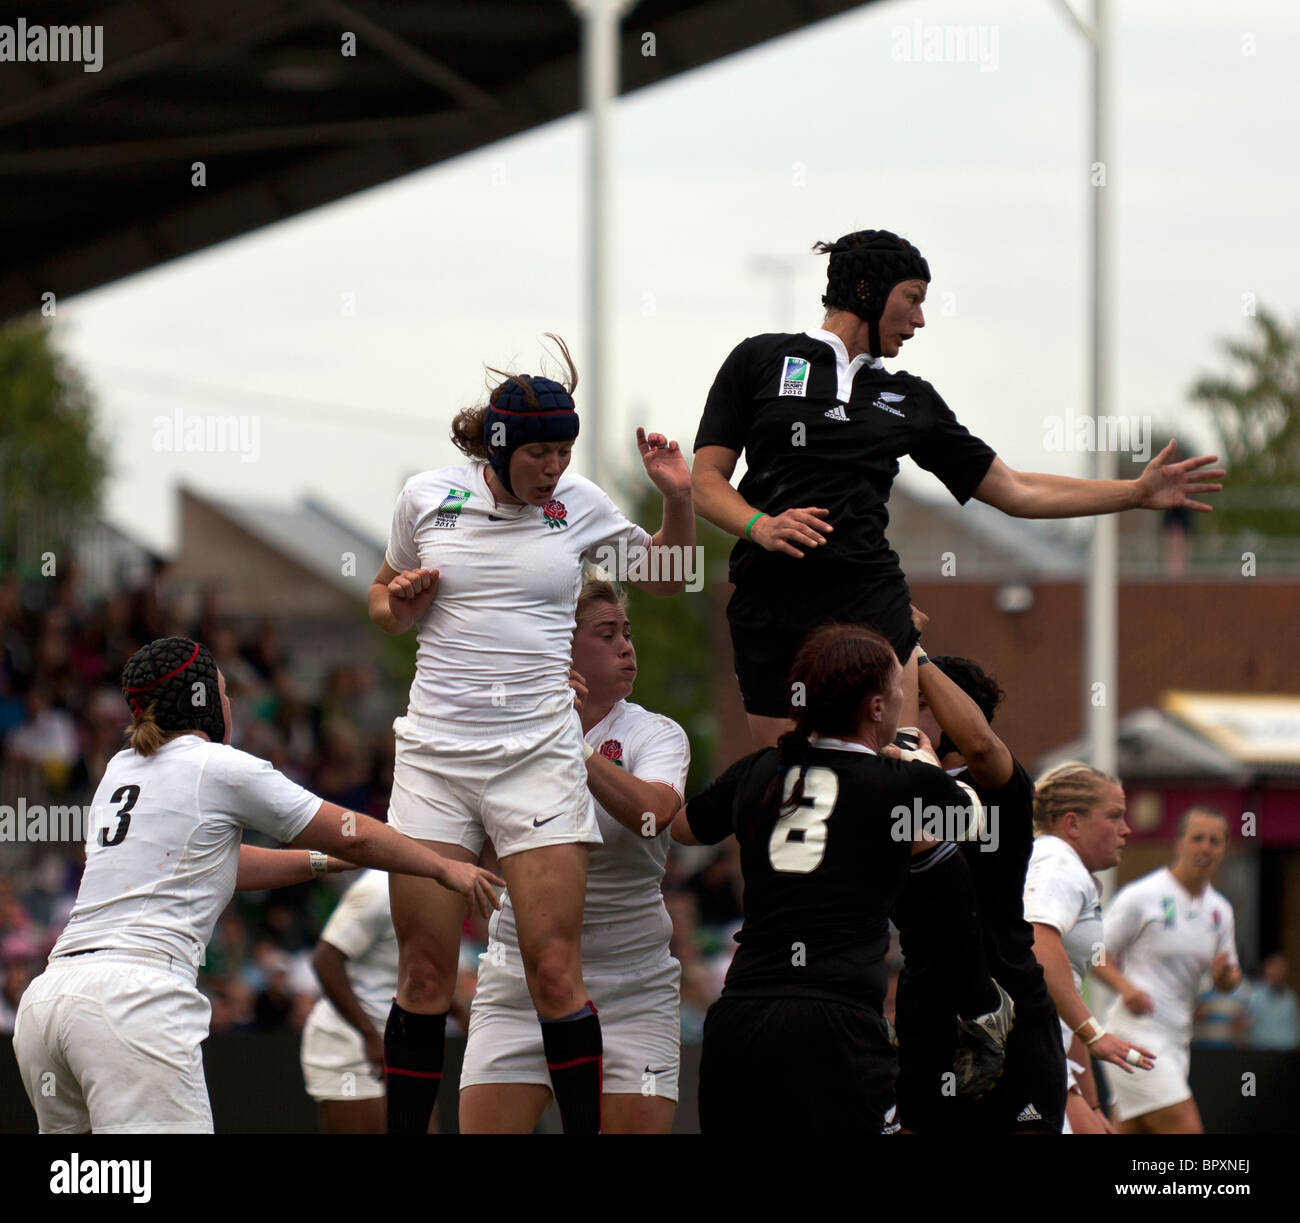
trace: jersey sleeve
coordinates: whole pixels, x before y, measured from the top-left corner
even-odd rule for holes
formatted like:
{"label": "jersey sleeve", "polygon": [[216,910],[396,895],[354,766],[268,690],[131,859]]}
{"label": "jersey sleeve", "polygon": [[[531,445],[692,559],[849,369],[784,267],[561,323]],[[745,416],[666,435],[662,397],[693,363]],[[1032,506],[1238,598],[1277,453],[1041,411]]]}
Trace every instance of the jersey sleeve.
{"label": "jersey sleeve", "polygon": [[320,937],[335,947],[351,961],[363,957],[386,932],[386,926],[391,922],[390,911],[387,902],[387,877],[381,874],[375,882],[375,876],[367,875],[355,882],[344,894],[328,920]]}
{"label": "jersey sleeve", "polygon": [[1071,931],[1085,908],[1086,898],[1081,883],[1072,878],[1060,862],[1040,857],[1031,861],[1026,875],[1024,897],[1024,918],[1027,922],[1048,925],[1057,930],[1063,937]]}
{"label": "jersey sleeve", "polygon": [[937,476],[960,504],[965,504],[986,475],[996,455],[990,447],[960,424],[951,410],[927,382],[934,414],[933,420],[908,452],[919,466]]}
{"label": "jersey sleeve", "polygon": [[755,761],[757,754],[751,754],[734,763],[699,794],[691,798],[686,805],[686,818],[693,834],[701,844],[710,845],[717,844],[735,832],[735,807],[737,794]]}
{"label": "jersey sleeve", "polygon": [[694,451],[709,445],[723,446],[740,454],[745,448],[745,427],[744,406],[752,394],[750,374],[751,361],[747,341],[743,341],[733,349],[719,370],[709,392],[694,443]]}
{"label": "jersey sleeve", "polygon": [[1113,959],[1121,959],[1137,937],[1142,925],[1141,903],[1139,897],[1131,886],[1121,889],[1112,899],[1103,918],[1103,938],[1107,956]]}
{"label": "jersey sleeve", "polygon": [[399,495],[395,508],[385,558],[386,563],[397,572],[419,568],[419,556],[414,537],[414,509],[410,484],[408,483]]}
{"label": "jersey sleeve", "polygon": [[671,786],[677,793],[679,800],[684,799],[686,778],[690,760],[690,748],[688,739],[683,729],[670,719],[661,716],[655,718],[638,734],[635,753],[629,769],[638,780]]}
{"label": "jersey sleeve", "polygon": [[204,764],[196,790],[201,814],[223,815],[241,826],[254,829],[282,842],[291,842],[306,828],[322,804],[320,798],[283,775],[268,762],[236,749],[225,747],[213,751]]}

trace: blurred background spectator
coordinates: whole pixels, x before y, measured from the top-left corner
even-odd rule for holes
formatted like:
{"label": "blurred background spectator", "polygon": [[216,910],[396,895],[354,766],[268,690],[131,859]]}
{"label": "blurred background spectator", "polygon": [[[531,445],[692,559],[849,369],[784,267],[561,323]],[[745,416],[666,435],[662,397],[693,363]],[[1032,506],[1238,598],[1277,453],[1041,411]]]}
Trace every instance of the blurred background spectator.
{"label": "blurred background spectator", "polygon": [[1263,1049],[1292,1050],[1300,1047],[1300,1006],[1296,993],[1288,984],[1288,963],[1281,954],[1272,954],[1263,962],[1260,979],[1249,986],[1248,1008],[1249,1038],[1252,1047]]}

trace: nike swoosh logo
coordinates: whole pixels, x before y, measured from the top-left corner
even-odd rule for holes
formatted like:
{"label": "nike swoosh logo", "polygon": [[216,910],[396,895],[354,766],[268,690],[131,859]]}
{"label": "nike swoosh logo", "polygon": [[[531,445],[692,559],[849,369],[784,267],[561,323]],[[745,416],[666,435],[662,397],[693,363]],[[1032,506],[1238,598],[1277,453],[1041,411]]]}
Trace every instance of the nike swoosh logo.
{"label": "nike swoosh logo", "polygon": [[664,1068],[653,1070],[647,1064],[644,1073],[655,1075],[668,1072],[668,1068]]}
{"label": "nike swoosh logo", "polygon": [[502,517],[494,515],[489,514],[488,517],[489,521],[495,522],[504,520]]}
{"label": "nike swoosh logo", "polygon": [[534,816],[533,827],[538,828],[556,819],[560,818],[560,815],[556,815],[540,821]]}

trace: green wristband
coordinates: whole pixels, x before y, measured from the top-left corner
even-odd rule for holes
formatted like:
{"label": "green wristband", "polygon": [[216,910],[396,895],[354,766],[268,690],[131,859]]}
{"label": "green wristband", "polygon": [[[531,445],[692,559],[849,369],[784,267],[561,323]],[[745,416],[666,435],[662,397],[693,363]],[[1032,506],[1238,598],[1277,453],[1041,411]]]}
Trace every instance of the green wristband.
{"label": "green wristband", "polygon": [[755,522],[761,517],[766,516],[765,512],[759,510],[747,524],[745,530],[745,537],[752,540],[751,529]]}

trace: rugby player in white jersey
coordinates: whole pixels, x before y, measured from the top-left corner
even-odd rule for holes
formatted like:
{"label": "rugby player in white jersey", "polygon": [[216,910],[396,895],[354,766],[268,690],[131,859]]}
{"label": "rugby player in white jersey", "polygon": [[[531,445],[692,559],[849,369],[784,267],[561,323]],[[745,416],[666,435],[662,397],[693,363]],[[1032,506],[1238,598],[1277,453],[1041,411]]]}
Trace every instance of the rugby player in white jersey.
{"label": "rugby player in white jersey", "polygon": [[[585,562],[620,553],[643,579],[634,584],[654,594],[673,594],[683,589],[684,556],[696,540],[689,471],[676,443],[638,428],[637,440],[646,473],[663,495],[663,525],[654,537],[626,519],[596,485],[567,471],[579,422],[571,395],[578,374],[558,339],[568,370],[567,386],[543,377],[505,374],[486,405],[457,415],[451,437],[471,462],[410,478],[397,501],[385,563],[370,588],[370,617],[386,632],[401,633],[418,624],[417,666],[407,714],[398,719],[390,824],[448,857],[475,863],[490,837],[511,895],[525,980],[540,1023],[551,1083],[566,1133],[596,1132],[600,1124],[602,1031],[581,972],[581,937],[588,850],[602,840],[588,787],[582,731],[569,683],[574,613]],[[456,982],[461,921],[459,909],[421,879],[391,878],[392,915],[399,942],[399,983],[384,1036],[389,1132],[425,1132],[442,1074],[445,1022]]]}
{"label": "rugby player in white jersey", "polygon": [[[603,1131],[610,1133],[668,1133],[678,1097],[680,963],[668,952],[672,926],[660,889],[669,850],[668,828],[683,799],[690,755],[687,737],[676,723],[628,701],[636,676],[636,655],[624,603],[610,582],[588,578],[578,601],[572,663],[587,685],[581,716],[585,742],[593,751],[586,764],[603,842],[590,853],[582,946],[583,975],[600,1014],[603,1045]],[[524,978],[509,895],[491,924],[489,949],[481,958],[460,1085],[460,1132],[531,1133],[552,1098],[541,1036]]]}
{"label": "rugby player in white jersey", "polygon": [[385,1129],[382,1034],[396,986],[398,966],[397,943],[391,919],[387,875],[379,871],[366,871],[347,889],[326,924],[312,958],[323,994],[309,1014],[303,1029],[300,1058],[307,1092],[316,1101],[322,1133],[384,1133]]}
{"label": "rugby player in white jersey", "polygon": [[1188,1080],[1192,1015],[1203,976],[1209,973],[1215,989],[1227,993],[1240,984],[1232,905],[1209,882],[1226,854],[1227,820],[1219,813],[1195,808],[1181,817],[1173,867],[1163,867],[1124,886],[1112,899],[1104,923],[1107,963],[1094,968],[1095,975],[1118,994],[1105,1019],[1109,1032],[1153,1049],[1159,1059],[1149,1075],[1109,1077],[1114,1098],[1112,1117],[1120,1133],[1203,1133],[1203,1126]]}
{"label": "rugby player in white jersey", "polygon": [[1091,1014],[1080,993],[1085,976],[1104,958],[1100,891],[1092,872],[1117,866],[1128,832],[1124,793],[1116,779],[1085,764],[1070,761],[1051,770],[1036,781],[1034,803],[1036,837],[1025,878],[1024,917],[1034,928],[1034,950],[1059,1016],[1070,1088],[1066,1104],[1066,1125],[1073,1134],[1114,1132],[1101,1110],[1088,1055],[1111,1062],[1132,1075],[1135,1067],[1150,1071],[1155,1054],[1105,1031]]}
{"label": "rugby player in white jersey", "polygon": [[425,877],[473,901],[484,915],[499,903],[491,885],[503,882],[475,866],[446,859],[366,816],[323,801],[276,771],[269,763],[229,746],[231,723],[223,678],[207,648],[184,637],[157,639],[133,655],[123,671],[122,687],[134,714],[126,748],[110,760],[94,797],[86,848],[86,864],[74,909],[44,971],[23,994],[16,1020],[13,1048],[42,1133],[211,1133],[213,1128],[200,1047],[208,1032],[211,1005],[194,984],[215,924],[237,887],[260,889],[322,873],[325,862],[287,851],[240,849],[242,829],[251,828],[297,847],[345,856],[349,862]]}

